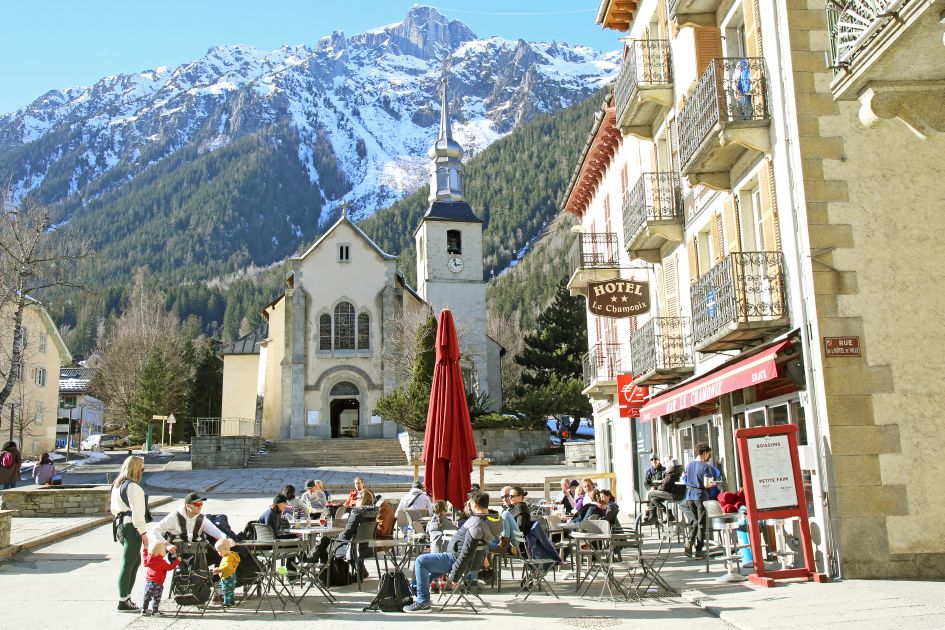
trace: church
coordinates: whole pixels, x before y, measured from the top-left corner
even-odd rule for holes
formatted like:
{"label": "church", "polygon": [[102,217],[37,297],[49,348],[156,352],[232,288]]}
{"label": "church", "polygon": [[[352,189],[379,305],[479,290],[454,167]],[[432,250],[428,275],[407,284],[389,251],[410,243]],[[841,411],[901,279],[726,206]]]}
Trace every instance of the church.
{"label": "church", "polygon": [[304,254],[287,260],[284,293],[263,309],[264,325],[224,348],[222,434],[240,433],[240,423],[228,419],[255,419],[261,421],[262,436],[267,439],[320,438],[393,438],[401,430],[396,418],[381,418],[373,413],[378,398],[405,384],[410,375],[389,360],[404,322],[449,308],[454,315],[462,353],[461,361],[468,391],[488,395],[492,408],[501,409],[500,345],[486,334],[485,283],[483,279],[482,235],[483,223],[463,196],[463,149],[452,137],[444,77],[442,84],[439,135],[431,148],[430,205],[413,235],[417,253],[417,288],[413,289],[397,269],[397,257],[385,252],[348,218],[346,211]]}

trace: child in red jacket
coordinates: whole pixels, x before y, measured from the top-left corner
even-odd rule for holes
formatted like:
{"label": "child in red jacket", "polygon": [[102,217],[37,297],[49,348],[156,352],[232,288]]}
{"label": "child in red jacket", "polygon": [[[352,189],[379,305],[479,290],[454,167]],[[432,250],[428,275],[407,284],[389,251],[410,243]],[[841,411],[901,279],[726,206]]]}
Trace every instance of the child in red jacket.
{"label": "child in red jacket", "polygon": [[[159,608],[164,586],[166,575],[180,564],[179,557],[169,563],[164,557],[167,550],[165,541],[155,536],[146,550],[142,549],[143,563],[146,570],[146,582],[144,596],[141,608],[141,616],[160,615]],[[152,611],[148,610],[148,602],[153,602]]]}

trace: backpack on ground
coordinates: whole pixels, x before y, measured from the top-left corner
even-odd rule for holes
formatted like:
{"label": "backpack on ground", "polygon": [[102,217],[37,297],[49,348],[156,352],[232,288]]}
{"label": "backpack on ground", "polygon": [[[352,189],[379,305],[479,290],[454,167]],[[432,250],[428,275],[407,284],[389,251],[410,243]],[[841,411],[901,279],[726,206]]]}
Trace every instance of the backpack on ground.
{"label": "backpack on ground", "polygon": [[2,457],[0,457],[0,465],[5,468],[12,468],[14,465],[14,457],[12,451],[3,451]]}
{"label": "backpack on ground", "polygon": [[171,588],[171,594],[175,602],[180,606],[203,606],[208,603],[212,595],[212,578],[207,565],[206,556],[200,552],[187,556],[181,556],[181,563],[178,567],[173,578]]}
{"label": "backpack on ground", "polygon": [[381,576],[377,594],[371,602],[363,611],[402,612],[403,608],[413,603],[413,598],[410,591],[407,579],[403,571],[388,571]]}
{"label": "backpack on ground", "polygon": [[319,571],[319,578],[327,587],[338,586],[346,586],[353,583],[357,580],[351,570],[350,564],[343,558],[334,557]]}

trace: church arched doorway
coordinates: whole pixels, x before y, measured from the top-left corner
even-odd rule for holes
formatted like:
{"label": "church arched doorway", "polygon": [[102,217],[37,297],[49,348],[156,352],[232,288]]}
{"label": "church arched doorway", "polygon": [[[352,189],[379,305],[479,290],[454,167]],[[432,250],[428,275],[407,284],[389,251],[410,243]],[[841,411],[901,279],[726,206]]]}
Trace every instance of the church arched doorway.
{"label": "church arched doorway", "polygon": [[329,394],[331,398],[330,405],[330,425],[332,438],[345,437],[358,437],[360,420],[360,403],[358,398],[360,392],[357,386],[347,381],[342,381],[332,387]]}

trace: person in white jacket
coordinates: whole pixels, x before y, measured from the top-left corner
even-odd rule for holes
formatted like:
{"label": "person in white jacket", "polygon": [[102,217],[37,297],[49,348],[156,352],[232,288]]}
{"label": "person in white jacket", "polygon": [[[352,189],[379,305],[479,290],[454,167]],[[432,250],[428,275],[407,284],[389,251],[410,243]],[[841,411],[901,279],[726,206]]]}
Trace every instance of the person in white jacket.
{"label": "person in white jacket", "polygon": [[428,514],[432,514],[432,507],[433,503],[431,498],[424,490],[422,482],[416,481],[410,491],[401,499],[395,512],[395,516],[406,510],[426,510]]}
{"label": "person in white jacket", "polygon": [[[207,499],[192,491],[185,497],[183,506],[177,511],[168,514],[152,528],[151,535],[171,540],[179,538],[185,541],[193,541],[203,536],[215,539],[214,548],[222,556],[228,553],[234,542],[218,529],[214,523],[200,514],[204,503]],[[176,548],[171,544],[167,549],[172,553],[176,553]]]}
{"label": "person in white jacket", "polygon": [[122,544],[122,563],[119,575],[119,611],[139,611],[138,606],[131,601],[130,597],[142,558],[141,547],[148,544],[146,512],[147,514],[147,501],[145,493],[139,484],[144,470],[144,459],[139,456],[129,456],[123,463],[121,470],[113,485],[110,501],[110,510],[113,516],[113,533],[117,542]]}

